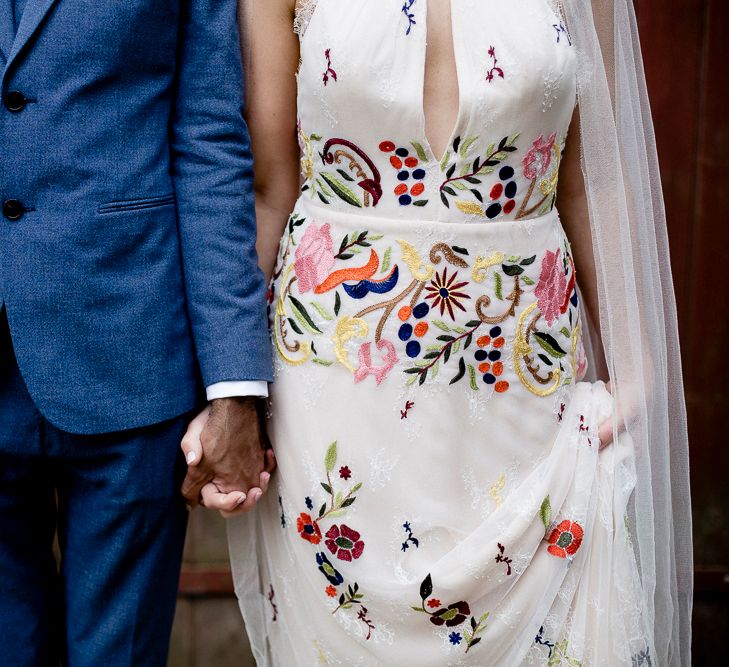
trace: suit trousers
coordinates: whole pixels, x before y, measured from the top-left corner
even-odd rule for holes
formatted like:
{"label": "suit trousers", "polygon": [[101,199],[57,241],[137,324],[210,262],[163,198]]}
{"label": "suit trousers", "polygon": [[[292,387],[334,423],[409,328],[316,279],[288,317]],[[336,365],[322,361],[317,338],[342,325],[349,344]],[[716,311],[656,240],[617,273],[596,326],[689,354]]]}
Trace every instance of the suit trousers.
{"label": "suit trousers", "polygon": [[[188,424],[189,414],[149,427],[102,435],[75,435],[58,429],[40,414],[27,390],[16,362],[4,312],[0,313],[0,616],[3,636],[0,645],[0,664],[12,667],[40,667],[66,665],[73,667],[163,667],[166,663],[188,512],[179,491],[185,465],[178,446]],[[54,554],[54,540],[57,535],[59,557]]]}

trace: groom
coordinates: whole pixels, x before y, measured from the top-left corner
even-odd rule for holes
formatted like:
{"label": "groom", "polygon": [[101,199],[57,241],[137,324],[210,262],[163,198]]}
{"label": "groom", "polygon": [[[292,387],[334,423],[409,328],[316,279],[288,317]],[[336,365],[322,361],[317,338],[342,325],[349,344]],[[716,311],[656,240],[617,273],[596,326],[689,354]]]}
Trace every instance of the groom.
{"label": "groom", "polygon": [[[213,406],[203,439],[212,455],[193,494],[212,479],[221,491],[250,491],[241,508],[252,507],[266,484],[254,396],[265,395],[270,368],[263,278],[257,267],[249,144],[242,112],[242,82],[235,0],[0,0],[0,618],[2,622],[0,664],[15,667],[69,665],[73,667],[164,666],[187,516],[179,488],[185,470],[178,458],[180,440],[206,389]],[[60,568],[53,557],[54,533],[59,538]]]}

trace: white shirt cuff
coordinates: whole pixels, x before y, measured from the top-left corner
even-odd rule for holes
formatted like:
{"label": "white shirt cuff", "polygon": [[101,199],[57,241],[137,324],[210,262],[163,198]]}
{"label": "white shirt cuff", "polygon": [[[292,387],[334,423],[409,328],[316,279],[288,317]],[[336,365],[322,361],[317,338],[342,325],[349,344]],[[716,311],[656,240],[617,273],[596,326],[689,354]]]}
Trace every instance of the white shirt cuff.
{"label": "white shirt cuff", "polygon": [[225,381],[210,385],[207,389],[207,397],[208,401],[225,398],[251,396],[263,398],[268,397],[268,383],[264,381]]}

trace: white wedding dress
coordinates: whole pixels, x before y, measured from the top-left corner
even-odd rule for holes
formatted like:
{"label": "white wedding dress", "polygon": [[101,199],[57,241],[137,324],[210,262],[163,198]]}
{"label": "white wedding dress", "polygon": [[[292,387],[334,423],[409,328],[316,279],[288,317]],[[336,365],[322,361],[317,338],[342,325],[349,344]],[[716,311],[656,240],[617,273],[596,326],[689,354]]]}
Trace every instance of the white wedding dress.
{"label": "white wedding dress", "polygon": [[635,481],[634,451],[627,434],[600,453],[597,428],[612,412],[612,399],[602,382],[587,382],[581,310],[571,250],[554,205],[561,157],[571,147],[566,133],[575,107],[575,53],[566,23],[548,0],[451,0],[460,101],[458,120],[444,157],[434,156],[424,132],[423,96],[427,1],[319,0],[298,18],[302,60],[298,80],[299,133],[305,186],[283,236],[271,294],[271,319],[277,366],[270,407],[270,433],[280,468],[258,513],[230,524],[231,551],[238,594],[258,665],[338,665],[639,666],[652,664],[643,596],[633,553],[627,507]]}

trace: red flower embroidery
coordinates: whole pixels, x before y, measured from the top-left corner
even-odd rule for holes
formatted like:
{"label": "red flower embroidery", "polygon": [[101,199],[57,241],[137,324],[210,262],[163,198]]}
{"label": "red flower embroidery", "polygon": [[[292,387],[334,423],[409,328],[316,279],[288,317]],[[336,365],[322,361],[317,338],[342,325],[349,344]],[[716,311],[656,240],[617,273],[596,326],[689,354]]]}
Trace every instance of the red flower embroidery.
{"label": "red flower embroidery", "polygon": [[430,620],[434,625],[439,626],[445,625],[448,627],[454,627],[459,625],[466,621],[471,612],[468,603],[464,601],[461,601],[450,605],[435,612],[430,616]]}
{"label": "red flower embroidery", "polygon": [[458,272],[455,272],[449,279],[446,267],[441,274],[436,274],[429,285],[425,289],[430,293],[424,298],[429,299],[433,299],[433,307],[439,307],[441,315],[444,315],[446,307],[451,318],[455,322],[455,317],[453,307],[454,305],[462,311],[466,312],[466,308],[459,301],[472,298],[467,294],[458,290],[468,285],[467,281],[456,283]]}
{"label": "red flower embroidery", "polygon": [[301,513],[297,520],[297,529],[301,537],[314,545],[319,544],[322,538],[322,534],[317,522],[312,520],[311,516],[306,513]]}
{"label": "red flower embroidery", "polygon": [[428,607],[433,608],[437,608],[441,606],[441,602],[438,598],[433,598],[427,602]]}
{"label": "red flower embroidery", "polygon": [[342,466],[339,471],[339,474],[341,478],[345,480],[349,480],[352,474],[350,468],[347,466]]}
{"label": "red flower embroidery", "polygon": [[330,552],[335,555],[341,560],[350,562],[354,559],[358,559],[362,554],[365,544],[360,538],[360,533],[343,524],[340,526],[334,525],[327,531],[325,543]]}
{"label": "red flower embroidery", "polygon": [[336,589],[333,585],[329,585],[325,590],[326,594],[330,597],[335,597],[337,593]]}
{"label": "red flower embroidery", "polygon": [[568,520],[564,520],[553,530],[548,539],[549,545],[548,549],[549,553],[557,557],[563,558],[574,555],[578,550],[581,545],[584,534],[583,528],[576,522]]}

